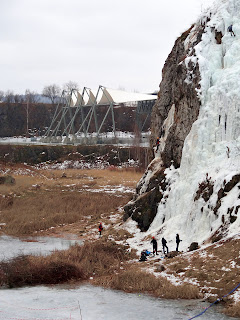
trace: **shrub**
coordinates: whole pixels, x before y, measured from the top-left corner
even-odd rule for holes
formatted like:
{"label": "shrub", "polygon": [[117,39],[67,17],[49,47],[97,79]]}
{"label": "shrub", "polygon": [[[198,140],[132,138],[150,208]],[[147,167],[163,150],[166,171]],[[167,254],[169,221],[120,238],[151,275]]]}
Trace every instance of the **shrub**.
{"label": "shrub", "polygon": [[52,284],[63,283],[72,280],[84,280],[93,275],[96,276],[108,275],[113,273],[120,268],[121,262],[126,261],[134,256],[133,254],[128,253],[125,247],[112,242],[95,241],[97,242],[87,242],[82,246],[76,245],[64,251],[57,251],[49,256],[20,256],[9,261],[0,263],[0,284],[9,287],[18,287],[26,285]]}
{"label": "shrub", "polygon": [[69,262],[61,261],[62,260],[51,261],[50,259],[39,257],[21,256],[14,259],[9,262],[2,262],[0,266],[0,274],[2,274],[1,281],[1,285],[5,285],[10,288],[15,287],[19,287],[27,285],[52,284],[62,283],[72,279],[85,279],[83,272],[75,265]]}

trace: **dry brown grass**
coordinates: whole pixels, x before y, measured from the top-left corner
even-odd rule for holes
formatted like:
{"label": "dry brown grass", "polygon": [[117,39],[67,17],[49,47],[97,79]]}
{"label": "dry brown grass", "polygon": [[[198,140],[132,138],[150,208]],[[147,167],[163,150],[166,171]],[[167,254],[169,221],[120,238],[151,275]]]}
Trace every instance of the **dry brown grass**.
{"label": "dry brown grass", "polygon": [[[61,186],[73,184],[80,186],[88,184],[93,184],[97,187],[108,185],[122,185],[134,188],[141,177],[142,173],[133,168],[129,169],[122,169],[120,168],[113,171],[109,169],[98,170],[96,169],[89,169],[82,170],[78,169],[56,170],[37,170],[31,167],[22,165],[14,165],[14,168],[11,168],[8,174],[11,174],[16,180],[16,185],[0,185],[0,194],[19,193],[24,192],[32,188],[32,185],[38,185],[42,188],[54,188],[57,186]],[[61,178],[65,172],[66,178]]]}
{"label": "dry brown grass", "polygon": [[111,287],[113,289],[122,290],[126,292],[138,292],[147,293],[159,297],[169,299],[196,299],[201,297],[198,287],[188,284],[184,284],[179,286],[175,286],[169,281],[163,277],[157,277],[145,271],[143,271],[136,265],[132,266],[128,265],[125,270],[117,274],[106,277],[96,279],[94,282],[95,284],[107,287]]}
{"label": "dry brown grass", "polygon": [[[169,260],[165,260],[164,265],[166,268],[166,272],[182,279],[186,279],[188,278],[197,282],[202,292],[207,293],[211,295],[211,302],[215,301],[218,296],[220,298],[229,293],[240,281],[239,267],[240,263],[239,255],[240,251],[240,239],[229,239],[226,241],[221,241],[208,247],[204,250],[198,250],[192,253],[179,256]],[[231,304],[231,295],[226,298],[224,298],[226,305],[224,312],[230,316],[239,317],[240,313],[240,303]],[[178,275],[180,271],[182,275]]]}
{"label": "dry brown grass", "polygon": [[233,304],[230,304],[228,307],[223,310],[224,313],[232,317],[240,318],[240,301],[237,302]]}
{"label": "dry brown grass", "polygon": [[129,196],[124,196],[120,197],[115,195],[103,193],[68,192],[64,193],[60,191],[52,192],[40,191],[17,198],[3,198],[0,203],[2,212],[1,215],[1,222],[7,223],[3,231],[9,234],[30,234],[36,231],[43,230],[60,225],[78,222],[83,222],[86,217],[90,217],[92,224],[96,223],[97,224],[102,214],[105,214],[115,210],[128,201]]}
{"label": "dry brown grass", "polygon": [[[123,185],[129,187],[135,187],[137,183],[140,179],[142,175],[142,173],[136,170],[120,169],[112,170],[108,169],[100,170],[95,169],[83,170],[77,169],[57,170],[41,171],[41,173],[49,179],[46,183],[50,186],[55,185],[56,181],[62,185],[72,183],[85,184],[91,181],[91,179],[95,180],[96,186],[115,185]],[[66,173],[66,178],[62,178],[63,173]]]}
{"label": "dry brown grass", "polygon": [[1,286],[16,287],[28,285],[51,284],[61,283],[71,281],[79,281],[89,279],[89,276],[96,277],[113,274],[120,270],[121,264],[131,258],[135,257],[134,254],[128,252],[125,247],[112,242],[94,241],[96,242],[87,242],[82,246],[76,245],[65,251],[56,252],[49,256],[44,257],[38,256],[21,256],[7,262],[2,262],[0,265],[0,282]]}
{"label": "dry brown grass", "polygon": [[32,188],[32,185],[43,184],[45,181],[44,177],[21,175],[16,175],[18,176],[13,175],[13,176],[16,180],[16,184],[14,185],[0,185],[0,194],[2,195],[15,194],[19,195],[25,192],[31,188]]}
{"label": "dry brown grass", "polygon": [[56,284],[66,282],[72,279],[84,279],[85,276],[82,270],[73,263],[69,261],[63,261],[59,259],[54,259],[52,260],[47,258],[26,256],[21,256],[14,259],[10,262],[2,262],[0,265],[0,285],[3,286],[10,287],[8,288],[19,287],[29,285],[52,284]]}
{"label": "dry brown grass", "polygon": [[[16,180],[16,184],[11,186],[5,185],[0,185],[0,222],[7,224],[2,231],[9,234],[16,235],[21,235],[31,234],[36,231],[47,230],[50,228],[70,224],[77,223],[79,231],[84,235],[86,219],[90,217],[90,223],[92,226],[116,211],[118,207],[127,203],[130,199],[132,195],[119,193],[113,194],[91,192],[87,189],[100,189],[104,186],[109,185],[121,185],[134,188],[141,175],[139,172],[122,169],[111,171],[107,169],[103,170],[79,170],[75,169],[59,170],[37,170],[27,166],[19,165],[15,165],[11,169],[10,173],[22,172],[25,174],[12,174]],[[62,178],[64,172],[66,177]]]}
{"label": "dry brown grass", "polygon": [[121,229],[115,230],[117,229],[112,228],[110,229],[109,229],[105,231],[104,232],[104,236],[112,235],[110,236],[113,237],[115,241],[123,241],[125,240],[133,237],[134,236],[127,231],[128,230]]}

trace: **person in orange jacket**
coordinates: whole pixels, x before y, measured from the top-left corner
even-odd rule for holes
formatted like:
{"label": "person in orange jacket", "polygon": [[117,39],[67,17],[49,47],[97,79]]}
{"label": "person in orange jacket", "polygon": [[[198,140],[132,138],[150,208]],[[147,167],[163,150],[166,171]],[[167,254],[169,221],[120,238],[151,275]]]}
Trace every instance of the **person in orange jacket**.
{"label": "person in orange jacket", "polygon": [[98,228],[99,232],[100,237],[103,229],[103,227],[101,221]]}

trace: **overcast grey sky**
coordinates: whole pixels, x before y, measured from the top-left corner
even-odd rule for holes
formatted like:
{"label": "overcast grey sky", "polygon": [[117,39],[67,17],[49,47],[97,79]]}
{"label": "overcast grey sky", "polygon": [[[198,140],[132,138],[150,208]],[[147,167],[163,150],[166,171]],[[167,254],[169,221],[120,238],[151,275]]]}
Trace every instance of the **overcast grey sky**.
{"label": "overcast grey sky", "polygon": [[123,88],[128,91],[150,92],[158,89],[163,65],[177,37],[194,23],[202,10],[213,2],[212,0],[55,0],[0,0],[0,90],[12,90],[16,93],[24,93],[28,89],[41,93],[44,86],[55,83],[61,86],[70,80],[79,83],[80,87],[86,86],[95,89],[99,84],[116,89]]}

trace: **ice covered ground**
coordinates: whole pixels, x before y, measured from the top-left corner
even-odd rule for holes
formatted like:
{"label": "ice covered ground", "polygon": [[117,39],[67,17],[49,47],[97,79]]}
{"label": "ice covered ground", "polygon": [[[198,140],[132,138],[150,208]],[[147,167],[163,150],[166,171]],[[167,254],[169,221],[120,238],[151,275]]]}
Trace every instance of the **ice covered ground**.
{"label": "ice covered ground", "polygon": [[[104,144],[116,144],[120,146],[136,146],[136,139],[139,139],[139,145],[142,147],[149,147],[149,142],[151,131],[141,133],[141,138],[137,138],[133,132],[127,132],[117,131],[116,133],[117,143],[114,139],[114,133],[112,132],[101,133],[99,136],[99,143]],[[16,137],[0,137],[0,144],[16,144],[25,145],[23,144],[32,145],[47,145],[50,143],[45,141],[42,137],[34,137],[28,138],[20,136],[19,137],[15,136]],[[84,134],[80,134],[74,137],[70,136],[68,140],[64,138],[58,137],[54,138],[53,142],[51,142],[51,145],[56,145],[63,144],[61,145],[69,144],[73,144],[75,145],[82,144],[85,138]],[[96,140],[97,136],[96,133],[89,133],[87,137],[89,141],[93,140],[93,144],[96,144]]]}
{"label": "ice covered ground", "polygon": [[[43,287],[43,286],[31,288],[11,289],[0,290],[0,319],[9,320],[68,320],[96,320],[120,320],[124,319],[135,320],[157,319],[166,320],[186,320],[202,311],[208,304],[197,301],[185,301],[163,300],[154,298],[140,294],[128,294],[118,291],[109,290],[88,285],[77,288],[68,288],[63,286],[53,287]],[[218,313],[214,307],[201,316],[201,320],[226,320],[234,319]]]}
{"label": "ice covered ground", "polygon": [[47,255],[51,253],[56,250],[63,250],[67,249],[72,245],[76,243],[81,244],[82,242],[81,240],[77,240],[74,235],[69,235],[65,238],[47,237],[28,237],[23,239],[25,240],[21,240],[18,238],[4,235],[0,237],[0,261],[10,259],[20,255],[26,255],[30,254],[35,255]]}

